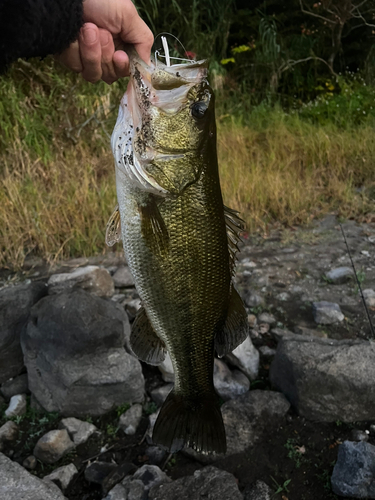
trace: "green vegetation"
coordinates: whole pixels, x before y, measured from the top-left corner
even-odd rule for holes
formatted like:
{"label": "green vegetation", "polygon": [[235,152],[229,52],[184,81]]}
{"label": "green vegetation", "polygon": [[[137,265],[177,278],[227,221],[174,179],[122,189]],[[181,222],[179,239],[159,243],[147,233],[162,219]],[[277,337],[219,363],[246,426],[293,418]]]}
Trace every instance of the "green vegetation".
{"label": "green vegetation", "polygon": [[[201,57],[210,56],[210,80],[216,91],[219,159],[221,181],[226,204],[240,211],[247,224],[247,230],[265,232],[277,222],[281,228],[304,224],[333,210],[343,217],[354,217],[362,221],[374,221],[375,179],[374,159],[375,87],[371,84],[375,69],[375,52],[372,45],[371,28],[365,24],[359,29],[360,18],[345,18],[339,53],[334,54],[328,49],[334,21],[319,2],[312,12],[307,2],[302,13],[300,0],[251,2],[251,9],[244,0],[168,2],[157,0],[139,0],[136,5],[155,33],[167,30],[181,39],[187,49]],[[51,261],[74,256],[86,256],[107,251],[104,241],[106,223],[116,203],[114,170],[109,138],[116,119],[119,102],[126,88],[126,79],[109,86],[102,83],[94,85],[85,83],[80,76],[68,74],[51,59],[43,61],[19,61],[0,82],[0,266],[16,267],[21,265],[27,255],[38,255]],[[375,10],[372,0],[364,2],[363,16],[369,25]],[[339,0],[329,0],[340,16],[344,16]],[[173,51],[184,55],[177,41]],[[315,13],[329,20],[324,23]]]}

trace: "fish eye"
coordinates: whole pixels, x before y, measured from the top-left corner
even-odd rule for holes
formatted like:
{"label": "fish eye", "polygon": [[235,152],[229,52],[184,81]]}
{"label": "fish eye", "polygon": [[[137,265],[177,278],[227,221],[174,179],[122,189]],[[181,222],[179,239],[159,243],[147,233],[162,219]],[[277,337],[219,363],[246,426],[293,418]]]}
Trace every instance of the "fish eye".
{"label": "fish eye", "polygon": [[207,104],[203,101],[200,101],[193,103],[191,107],[191,112],[192,116],[198,119],[203,118],[208,108]]}

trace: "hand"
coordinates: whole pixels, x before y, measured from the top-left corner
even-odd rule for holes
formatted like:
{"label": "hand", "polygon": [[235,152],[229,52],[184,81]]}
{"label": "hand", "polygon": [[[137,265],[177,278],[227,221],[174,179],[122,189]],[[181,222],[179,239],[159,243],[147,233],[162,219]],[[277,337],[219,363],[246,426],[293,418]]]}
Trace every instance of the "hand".
{"label": "hand", "polygon": [[84,19],[85,23],[81,29],[78,40],[73,43],[56,58],[64,65],[77,73],[82,73],[83,78],[92,83],[102,80],[110,84],[118,79],[129,75],[129,60],[127,54],[122,49],[124,43],[133,44],[141,58],[149,62],[150,52],[153,42],[153,34],[139,16],[133,3],[129,0],[84,0],[83,5]]}

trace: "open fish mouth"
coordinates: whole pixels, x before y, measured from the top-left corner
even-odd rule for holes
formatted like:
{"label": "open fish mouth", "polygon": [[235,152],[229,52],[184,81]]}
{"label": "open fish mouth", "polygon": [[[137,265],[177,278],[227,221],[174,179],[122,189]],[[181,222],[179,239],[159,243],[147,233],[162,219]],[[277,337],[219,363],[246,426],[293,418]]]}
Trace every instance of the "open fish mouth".
{"label": "open fish mouth", "polygon": [[153,142],[151,122],[159,112],[173,117],[187,102],[187,96],[191,88],[207,80],[207,60],[175,64],[169,66],[153,58],[150,64],[146,64],[138,55],[133,46],[126,50],[129,54],[131,75],[127,91],[121,102],[117,121],[111,139],[111,145],[117,167],[126,175],[131,186],[156,195],[164,197],[167,193],[166,189],[159,185],[147,171],[147,166],[153,161],[161,162],[180,159],[190,152],[186,149],[179,150],[158,149]]}

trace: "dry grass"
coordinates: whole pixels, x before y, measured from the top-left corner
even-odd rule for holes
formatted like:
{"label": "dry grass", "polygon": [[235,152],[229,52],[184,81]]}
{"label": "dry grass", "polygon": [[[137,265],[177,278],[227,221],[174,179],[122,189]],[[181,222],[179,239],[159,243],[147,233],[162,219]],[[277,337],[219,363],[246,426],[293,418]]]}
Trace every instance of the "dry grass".
{"label": "dry grass", "polygon": [[[124,90],[121,86],[85,85],[73,76],[65,77],[48,64],[40,75],[30,68],[22,69],[23,74],[14,73],[11,78],[0,80],[0,182],[0,265],[12,267],[20,265],[28,254],[32,253],[50,260],[105,252],[104,234],[107,221],[116,203],[113,161],[107,134],[111,132],[117,113],[117,104]],[[305,223],[317,215],[335,209],[343,215],[360,215],[373,210],[375,178],[375,144],[372,127],[364,125],[348,130],[339,130],[331,126],[319,127],[299,121],[298,116],[289,116],[275,109],[262,115],[258,113],[249,127],[242,126],[234,120],[220,121],[218,133],[221,180],[226,204],[241,211],[250,230],[263,229],[276,221],[286,225]]]}

